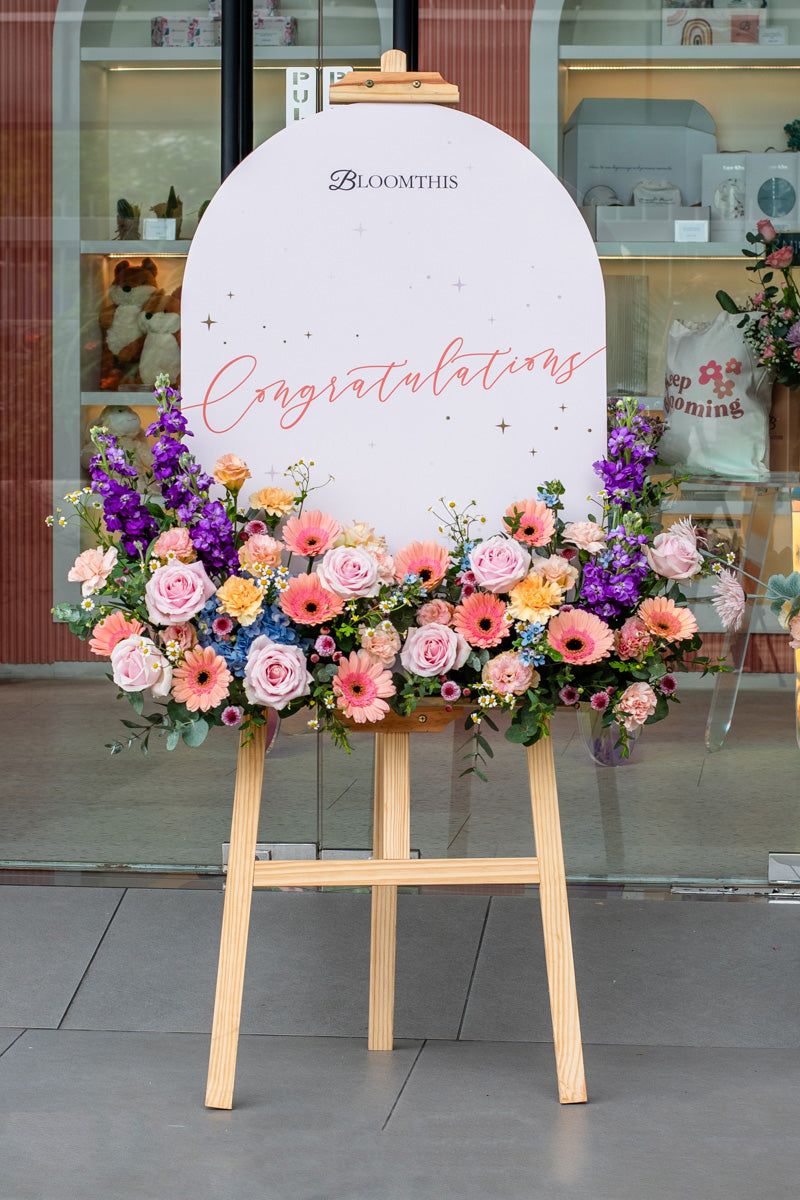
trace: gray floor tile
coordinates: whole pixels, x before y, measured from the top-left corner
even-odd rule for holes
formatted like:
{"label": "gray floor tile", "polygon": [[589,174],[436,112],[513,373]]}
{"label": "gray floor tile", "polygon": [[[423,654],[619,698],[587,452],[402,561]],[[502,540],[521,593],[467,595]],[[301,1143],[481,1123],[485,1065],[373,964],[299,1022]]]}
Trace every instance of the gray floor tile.
{"label": "gray floor tile", "polygon": [[208,1038],[191,1035],[37,1032],[24,1035],[0,1060],[0,1151],[2,1200],[181,1200],[331,1200],[347,1196],[347,1177],[359,1177],[361,1152],[374,1156],[383,1126],[419,1050],[415,1044],[402,1044],[391,1054],[369,1054],[362,1040],[252,1037],[242,1040],[233,1113],[204,1109],[208,1049]]}
{"label": "gray floor tile", "polygon": [[[659,902],[638,900],[600,902],[572,898],[570,908],[582,1032],[584,1042],[735,1046],[800,1046],[800,1011],[797,1006],[797,947],[800,940],[800,908],[787,903]],[[538,900],[527,898],[493,898],[461,1036],[469,1039],[552,1040]]]}
{"label": "gray floor tile", "polygon": [[0,1031],[0,1055],[2,1055],[17,1039],[24,1030],[18,1029],[8,1029],[2,1028]]}
{"label": "gray floor tile", "polygon": [[[367,1029],[370,901],[367,894],[267,892],[253,896],[242,1028],[246,1033],[363,1036]],[[210,1032],[222,910],[220,893],[130,890],[65,1019],[65,1028],[149,1030],[171,1032]],[[395,1033],[400,1037],[456,1037],[459,1028],[487,906],[485,896],[399,896]]]}
{"label": "gray floor tile", "polygon": [[122,896],[123,889],[56,887],[43,888],[4,886],[0,895],[0,945],[2,949],[2,973],[0,977],[0,1026],[55,1027],[60,1022]]}
{"label": "gray floor tile", "polygon": [[[800,1160],[794,1103],[800,1051],[587,1046],[588,1105],[557,1105],[552,1048],[492,1044],[426,1043],[387,1128],[387,1154],[414,1146],[403,1183],[380,1193],[387,1200],[403,1200],[424,1194],[455,1200],[492,1196],[493,1200],[573,1200],[581,1195],[597,1200],[683,1200],[730,1200],[751,1195],[774,1200],[795,1189]],[[350,1200],[368,1200],[368,1192],[354,1191]],[[430,1189],[431,1171],[436,1170],[436,1189]]]}

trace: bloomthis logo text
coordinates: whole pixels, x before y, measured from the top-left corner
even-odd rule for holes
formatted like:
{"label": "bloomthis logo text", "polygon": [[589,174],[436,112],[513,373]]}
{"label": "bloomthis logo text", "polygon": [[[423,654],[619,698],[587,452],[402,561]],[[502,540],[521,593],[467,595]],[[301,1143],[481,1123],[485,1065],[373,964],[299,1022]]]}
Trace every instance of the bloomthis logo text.
{"label": "bloomthis logo text", "polygon": [[359,189],[395,189],[434,190],[458,188],[458,177],[454,175],[422,174],[361,174],[352,169],[336,169],[330,175],[329,191],[349,191]]}

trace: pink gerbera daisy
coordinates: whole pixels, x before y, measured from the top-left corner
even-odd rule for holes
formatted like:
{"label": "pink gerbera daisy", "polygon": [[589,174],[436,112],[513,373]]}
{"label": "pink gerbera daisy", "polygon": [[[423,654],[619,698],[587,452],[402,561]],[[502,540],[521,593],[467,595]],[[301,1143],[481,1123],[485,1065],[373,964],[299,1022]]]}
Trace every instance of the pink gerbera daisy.
{"label": "pink gerbera daisy", "polygon": [[679,607],[670,597],[652,597],[646,599],[640,604],[637,614],[651,633],[669,642],[685,640],[697,632],[697,621],[689,609]]}
{"label": "pink gerbera daisy", "polygon": [[505,603],[492,593],[477,592],[465,598],[453,612],[453,626],[457,633],[461,633],[469,644],[476,647],[486,648],[496,646],[509,633],[509,625],[505,619],[506,609]]}
{"label": "pink gerbera daisy", "polygon": [[394,559],[394,577],[401,583],[408,574],[418,576],[424,586],[429,589],[433,587],[442,580],[449,567],[449,553],[445,548],[432,541],[412,542],[398,552]]}
{"label": "pink gerbera daisy", "polygon": [[289,518],[283,530],[283,542],[290,552],[312,557],[319,555],[332,548],[340,532],[340,525],[333,517],[318,510],[312,510]]}
{"label": "pink gerbera daisy", "polygon": [[519,524],[512,534],[515,539],[528,545],[536,547],[544,545],[551,540],[555,529],[555,518],[545,502],[529,498],[512,504],[506,511],[504,519],[510,530],[518,518]]}
{"label": "pink gerbera daisy", "polygon": [[93,629],[93,635],[89,641],[89,647],[93,654],[110,657],[112,651],[118,642],[132,636],[141,634],[143,626],[138,620],[126,617],[123,613],[115,611],[102,619]]}
{"label": "pink gerbera daisy", "polygon": [[340,659],[338,673],[332,680],[333,690],[337,697],[337,705],[344,715],[359,723],[382,720],[390,708],[384,698],[396,693],[390,673],[366,651],[360,650]]}
{"label": "pink gerbera daisy", "polygon": [[345,601],[324,587],[316,573],[293,577],[280,595],[279,606],[290,619],[298,623],[312,626],[322,624],[341,612]]}
{"label": "pink gerbera daisy", "polygon": [[205,712],[215,707],[228,695],[229,685],[233,678],[224,659],[216,654],[212,647],[198,647],[187,651],[182,664],[173,672],[172,693],[176,701],[184,703],[189,711],[200,711]]}
{"label": "pink gerbera daisy", "polygon": [[547,627],[547,640],[550,646],[559,653],[565,661],[575,665],[588,665],[599,661],[608,656],[614,641],[613,634],[608,625],[594,614],[577,609],[572,609],[567,612],[561,612],[551,619]]}

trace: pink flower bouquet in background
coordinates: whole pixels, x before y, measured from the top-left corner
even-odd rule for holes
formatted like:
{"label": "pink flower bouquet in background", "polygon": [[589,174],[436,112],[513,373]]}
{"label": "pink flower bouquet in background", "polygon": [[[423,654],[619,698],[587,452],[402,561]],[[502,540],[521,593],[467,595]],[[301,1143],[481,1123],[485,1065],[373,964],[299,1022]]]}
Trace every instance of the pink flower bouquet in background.
{"label": "pink flower bouquet in background", "polygon": [[[746,269],[758,275],[759,287],[744,309],[725,291],[717,291],[716,296],[722,308],[732,314],[743,313],[744,339],[751,345],[758,357],[758,364],[770,368],[776,381],[790,388],[800,387],[800,295],[791,269],[797,260],[797,249],[790,239],[797,236],[777,233],[769,220],[760,220],[758,224],[758,234],[747,233],[748,244],[759,249],[743,249],[744,256],[754,260]],[[782,282],[776,281],[776,271],[782,276]]]}
{"label": "pink flower bouquet in background", "polygon": [[[676,695],[675,673],[696,664],[711,671],[720,668],[697,655],[702,641],[679,586],[708,566],[691,521],[660,532],[650,521],[669,485],[649,478],[658,436],[634,402],[618,402],[607,457],[594,465],[602,483],[596,517],[565,524],[560,481],[522,490],[488,528],[473,502],[439,501],[439,536],[390,547],[365,519],[346,524],[322,507],[309,507],[312,464],[301,461],[286,471],[287,487],[269,487],[244,498],[249,464],[225,454],[208,475],[195,463],[184,441],[187,431],[177,394],[162,377],[157,383],[152,473],[143,480],[111,434],[95,428],[90,487],[68,497],[93,542],[78,558],[69,576],[82,586],[80,602],[53,610],[110,665],[113,679],[140,717],[128,725],[127,743],[146,750],[151,733],[165,735],[167,747],[199,745],[213,726],[249,731],[273,710],[282,717],[308,707],[311,728],[322,728],[345,747],[351,725],[379,724],[390,711],[409,716],[421,701],[463,705],[475,740],[468,769],[478,772],[488,749],[482,730],[502,714],[510,741],[528,745],[545,735],[556,707],[584,705],[618,730],[622,753],[642,725],[663,719]],[[737,598],[728,594],[723,605],[732,612]]]}

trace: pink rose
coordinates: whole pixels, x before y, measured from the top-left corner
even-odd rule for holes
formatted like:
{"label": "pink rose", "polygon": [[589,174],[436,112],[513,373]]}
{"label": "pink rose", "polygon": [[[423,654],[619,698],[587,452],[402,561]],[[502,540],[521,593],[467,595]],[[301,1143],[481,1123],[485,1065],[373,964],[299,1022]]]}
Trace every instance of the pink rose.
{"label": "pink rose", "polygon": [[590,521],[568,523],[563,530],[563,540],[571,543],[580,549],[591,554],[597,554],[604,550],[606,545],[606,532],[598,523]]}
{"label": "pink rose", "polygon": [[317,568],[317,573],[323,586],[336,595],[345,599],[376,596],[380,588],[379,571],[377,559],[361,546],[350,546],[344,545],[330,550],[324,556]]}
{"label": "pink rose", "polygon": [[779,269],[784,269],[789,267],[793,260],[793,248],[787,245],[779,248],[766,257],[765,261],[768,266]]}
{"label": "pink rose", "polygon": [[623,715],[623,722],[628,732],[634,732],[637,727],[642,725],[655,711],[657,703],[657,697],[652,687],[644,682],[636,682],[628,687],[622,695],[617,705],[617,711]]}
{"label": "pink rose", "polygon": [[145,594],[149,618],[153,623],[163,625],[182,624],[198,613],[215,591],[215,586],[207,576],[204,566],[199,562],[187,564],[175,561],[157,569],[146,583]]}
{"label": "pink rose", "polygon": [[400,656],[403,667],[411,673],[428,678],[445,674],[452,669],[459,669],[465,662],[470,652],[470,648],[464,637],[447,626],[435,622],[409,630]]}
{"label": "pink rose", "polygon": [[95,592],[100,591],[117,562],[118,554],[116,547],[112,546],[104,552],[99,548],[85,550],[77,557],[67,576],[69,581],[81,581],[81,591],[83,596],[88,596]]}
{"label": "pink rose", "polygon": [[394,580],[395,576],[394,557],[381,549],[372,549],[370,552],[376,561],[378,566],[378,577],[381,584],[391,584]]}
{"label": "pink rose", "polygon": [[196,556],[189,530],[183,527],[175,527],[163,532],[154,543],[151,551],[152,555],[161,558],[173,557],[187,563],[195,560]]}
{"label": "pink rose", "polygon": [[499,694],[523,694],[531,687],[536,687],[540,679],[539,673],[531,666],[522,662],[518,654],[512,651],[505,651],[487,661],[482,668],[481,679]]}
{"label": "pink rose", "polygon": [[645,551],[648,564],[655,573],[665,578],[676,580],[689,579],[698,573],[702,566],[702,556],[698,550],[695,530],[689,520],[679,520],[668,531],[658,534],[654,539],[652,547],[648,546]]}
{"label": "pink rose", "polygon": [[305,657],[299,647],[274,642],[264,634],[253,640],[247,658],[244,680],[245,693],[250,703],[281,709],[294,699],[308,694],[313,680],[308,670]]}
{"label": "pink rose", "polygon": [[766,243],[771,242],[776,238],[776,231],[771,221],[767,219],[762,219],[757,222],[757,227],[760,238]]}
{"label": "pink rose", "polygon": [[401,639],[396,629],[387,621],[372,629],[363,626],[359,626],[360,644],[361,648],[367,651],[386,668],[391,667],[394,663],[401,646]]}
{"label": "pink rose", "polygon": [[469,554],[470,565],[475,581],[478,585],[493,593],[508,592],[527,575],[530,568],[530,553],[517,541],[497,535],[478,544]]}
{"label": "pink rose", "polygon": [[433,599],[423,604],[417,612],[416,621],[418,626],[435,623],[447,626],[451,624],[454,605],[441,599]]}
{"label": "pink rose", "polygon": [[169,693],[172,677],[172,668],[164,655],[151,639],[137,635],[133,635],[118,642],[111,652],[112,677],[115,683],[125,692],[140,692],[149,687],[154,697],[164,697]]}

